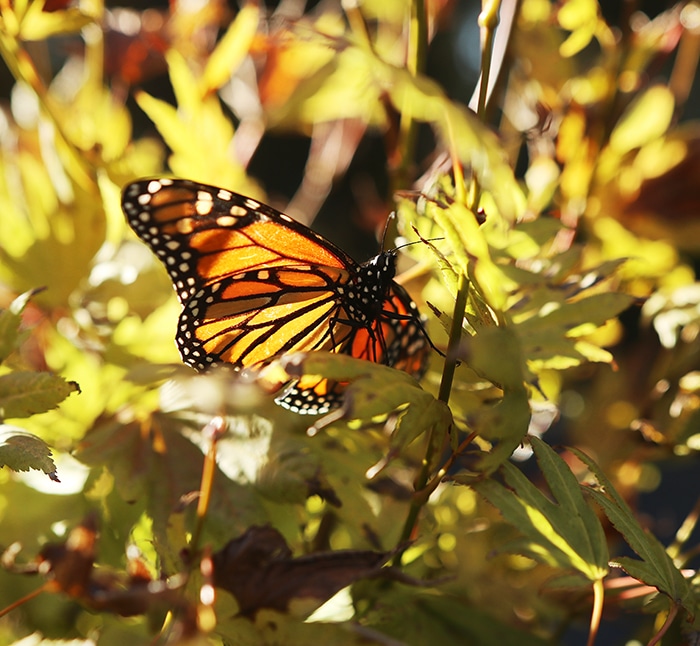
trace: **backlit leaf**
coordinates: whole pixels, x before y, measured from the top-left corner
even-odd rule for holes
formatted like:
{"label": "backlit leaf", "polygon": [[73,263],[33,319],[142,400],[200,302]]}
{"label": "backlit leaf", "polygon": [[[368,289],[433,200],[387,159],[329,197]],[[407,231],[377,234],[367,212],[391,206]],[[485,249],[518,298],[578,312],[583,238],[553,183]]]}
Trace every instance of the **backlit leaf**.
{"label": "backlit leaf", "polygon": [[[116,486],[123,499],[129,502],[144,501],[149,516],[153,519],[153,530],[157,538],[165,541],[169,519],[177,507],[182,497],[199,490],[203,461],[202,451],[181,433],[187,428],[175,417],[159,414],[146,421],[122,424],[115,420],[104,420],[85,436],[78,446],[74,457],[91,466],[106,466],[114,476]],[[229,536],[232,530],[243,531],[249,524],[266,522],[267,517],[255,492],[231,480],[217,470],[209,515],[208,529],[221,536]]]}
{"label": "backlit leaf", "polygon": [[59,405],[66,397],[75,392],[80,392],[79,386],[74,382],[69,382],[58,376],[47,373],[31,372],[16,372],[0,376],[0,413],[3,418],[21,418],[51,410]]}
{"label": "backlit leaf", "polygon": [[178,102],[177,109],[166,102],[143,93],[137,94],[137,102],[152,121],[171,150],[170,166],[174,174],[200,181],[232,189],[247,195],[255,196],[261,192],[246,175],[243,168],[230,153],[234,130],[231,121],[224,113],[217,95],[200,98],[197,79],[181,55],[171,50],[167,56],[171,80]]}
{"label": "backlit leaf", "polygon": [[[304,375],[319,375],[338,382],[349,382],[344,395],[345,401],[341,416],[343,420],[385,422],[391,414],[402,413],[392,437],[392,444],[397,448],[406,446],[420,435],[432,428],[437,430],[438,436],[447,432],[451,421],[449,409],[432,395],[421,388],[415,379],[406,373],[382,365],[360,360],[344,355],[322,352],[288,354],[279,362],[294,379]],[[322,418],[313,425],[317,430],[338,419],[337,412],[331,412],[327,418]]]}
{"label": "backlit leaf", "polygon": [[243,59],[247,55],[257,30],[260,18],[260,10],[257,4],[247,3],[242,7],[224,35],[220,40],[208,60],[201,81],[201,86],[205,94],[221,87],[236,71]]}
{"label": "backlit leaf", "polygon": [[[1,272],[15,289],[22,292],[44,287],[43,291],[36,297],[37,302],[52,305],[63,305],[74,290],[82,284],[88,274],[95,255],[104,241],[105,221],[101,203],[93,196],[78,191],[70,204],[61,204],[51,189],[49,180],[42,184],[43,177],[27,167],[25,191],[32,196],[30,207],[32,217],[25,230],[28,237],[26,247],[15,247],[5,244],[0,248]],[[22,217],[11,212],[6,217]]]}
{"label": "backlit leaf", "polygon": [[492,479],[476,482],[471,485],[502,513],[505,519],[519,529],[530,541],[526,551],[527,555],[559,567],[576,569],[592,581],[600,580],[606,575],[608,555],[604,532],[595,514],[586,503],[578,487],[578,483],[565,461],[543,442],[535,437],[530,437],[539,466],[556,502],[550,500],[526,478],[518,468],[508,462],[503,465],[503,473],[509,489]]}
{"label": "backlit leaf", "polygon": [[682,574],[658,539],[640,526],[629,507],[603,472],[592,459],[580,450],[572,449],[573,453],[590,469],[598,482],[600,488],[586,488],[586,491],[599,506],[635,553],[641,557],[641,561],[625,557],[612,560],[617,563],[631,575],[656,588],[669,597],[672,602],[680,601],[690,616],[694,616],[699,608],[696,597],[689,582]]}
{"label": "backlit leaf", "polygon": [[629,151],[639,147],[662,135],[668,128],[674,113],[675,101],[672,93],[668,88],[661,86],[655,86],[650,88],[635,101],[621,118],[610,136],[610,145],[618,155],[622,156]]}
{"label": "backlit leaf", "polygon": [[458,597],[438,590],[419,591],[407,590],[405,586],[394,585],[389,587],[383,582],[363,581],[358,586],[363,592],[362,600],[368,596],[373,602],[367,617],[371,624],[402,644],[471,644],[475,646],[500,646],[515,644],[522,646],[544,646],[547,642],[529,632],[519,630],[496,618],[491,614],[470,605],[464,605]]}
{"label": "backlit leaf", "polygon": [[28,9],[21,22],[19,35],[23,40],[32,41],[40,41],[53,36],[74,34],[93,21],[93,18],[83,13],[77,8],[69,8],[63,11],[49,12],[44,11],[45,2],[40,0],[29,3]]}
{"label": "backlit leaf", "polygon": [[6,466],[15,471],[27,471],[31,469],[40,470],[47,474],[53,480],[58,481],[55,465],[51,457],[51,451],[47,444],[37,437],[19,428],[2,424],[0,428],[0,467]]}
{"label": "backlit leaf", "polygon": [[21,314],[29,300],[35,291],[30,291],[19,296],[12,302],[8,308],[0,310],[0,364],[4,361],[10,353],[16,349],[19,341],[19,331],[22,320]]}

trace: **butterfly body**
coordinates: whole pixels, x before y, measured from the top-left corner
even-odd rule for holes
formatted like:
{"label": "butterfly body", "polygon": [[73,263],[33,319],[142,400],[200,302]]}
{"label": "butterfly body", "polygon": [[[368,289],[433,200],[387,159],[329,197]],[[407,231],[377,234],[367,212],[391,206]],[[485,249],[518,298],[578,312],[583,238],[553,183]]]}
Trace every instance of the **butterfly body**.
{"label": "butterfly body", "polygon": [[[200,371],[222,363],[240,369],[260,367],[282,354],[298,351],[323,350],[350,355],[400,368],[418,377],[425,371],[428,349],[417,308],[404,289],[395,282],[396,253],[387,251],[360,265],[332,243],[286,215],[259,202],[224,189],[184,180],[155,179],[138,181],[124,188],[122,206],[132,230],[151,248],[168,270],[183,308],[175,338],[185,363]],[[315,378],[292,384],[276,401],[299,413],[322,413],[341,403],[343,386]]]}

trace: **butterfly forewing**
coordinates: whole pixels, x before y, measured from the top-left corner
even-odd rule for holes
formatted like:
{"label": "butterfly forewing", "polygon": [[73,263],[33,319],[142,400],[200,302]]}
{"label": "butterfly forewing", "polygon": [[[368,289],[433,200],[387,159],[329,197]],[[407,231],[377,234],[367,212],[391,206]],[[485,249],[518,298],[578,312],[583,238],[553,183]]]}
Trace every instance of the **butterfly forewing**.
{"label": "butterfly forewing", "polygon": [[[183,307],[176,340],[184,361],[199,371],[223,362],[237,369],[261,366],[285,352],[327,350],[397,367],[419,377],[425,370],[428,347],[417,308],[404,289],[394,282],[395,255],[385,252],[360,266],[339,248],[291,218],[255,200],[222,189],[185,180],[154,179],[138,181],[124,188],[122,205],[132,229],[153,250],[167,269]],[[302,378],[279,395],[276,402],[299,413],[323,413],[342,402],[343,384],[316,378]]]}
{"label": "butterfly forewing", "polygon": [[321,265],[343,269],[355,263],[344,252],[291,218],[257,201],[226,190],[185,180],[158,179],[135,182],[124,189],[122,205],[132,229],[150,246],[166,267],[182,302],[186,301],[199,287],[222,278],[252,270],[277,266],[301,265],[308,266]]}

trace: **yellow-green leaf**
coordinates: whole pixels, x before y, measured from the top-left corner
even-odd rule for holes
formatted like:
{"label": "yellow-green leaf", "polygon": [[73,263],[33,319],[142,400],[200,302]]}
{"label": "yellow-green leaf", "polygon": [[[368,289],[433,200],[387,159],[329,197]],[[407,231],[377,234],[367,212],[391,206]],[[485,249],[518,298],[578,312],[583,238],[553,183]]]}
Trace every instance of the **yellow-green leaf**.
{"label": "yellow-green leaf", "polygon": [[257,3],[249,2],[241,9],[235,19],[219,42],[209,58],[200,81],[201,96],[216,90],[226,83],[230,77],[234,74],[248,52],[256,33],[260,18],[260,9]]}
{"label": "yellow-green leaf", "polygon": [[41,41],[53,36],[76,34],[84,27],[93,22],[93,18],[81,12],[79,8],[70,8],[61,11],[49,12],[44,11],[45,2],[37,1],[30,3],[27,11],[21,20],[19,37],[28,41]]}
{"label": "yellow-green leaf", "polygon": [[672,91],[663,85],[649,88],[634,101],[620,119],[610,135],[610,146],[620,156],[631,150],[642,146],[657,138],[666,132],[673,117],[675,106],[675,100]]}

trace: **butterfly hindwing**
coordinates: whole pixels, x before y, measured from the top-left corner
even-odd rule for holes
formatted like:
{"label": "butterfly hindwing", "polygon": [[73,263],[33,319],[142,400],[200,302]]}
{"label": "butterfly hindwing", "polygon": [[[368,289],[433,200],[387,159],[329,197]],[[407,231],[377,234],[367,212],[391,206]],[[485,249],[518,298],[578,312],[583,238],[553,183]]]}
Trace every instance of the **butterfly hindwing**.
{"label": "butterfly hindwing", "polygon": [[[344,275],[342,270],[324,267],[311,270],[296,270],[292,268],[274,268],[232,276],[203,287],[186,302],[179,323],[177,341],[186,362],[200,371],[215,363],[227,363],[242,368],[260,365],[272,358],[288,352],[316,350],[339,351],[355,328],[340,321],[337,314],[342,310],[333,287],[334,281]],[[298,275],[298,282],[291,280]]]}

